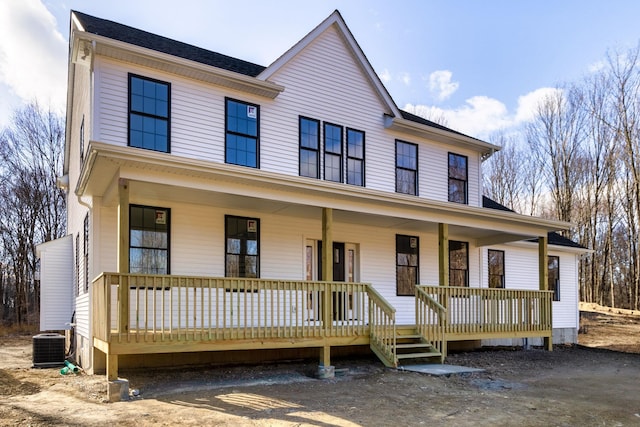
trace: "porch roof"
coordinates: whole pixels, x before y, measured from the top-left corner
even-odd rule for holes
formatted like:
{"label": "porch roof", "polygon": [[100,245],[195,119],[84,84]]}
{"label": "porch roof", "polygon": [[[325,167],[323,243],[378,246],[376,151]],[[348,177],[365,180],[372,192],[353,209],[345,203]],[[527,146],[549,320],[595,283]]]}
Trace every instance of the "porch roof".
{"label": "porch roof", "polygon": [[129,179],[131,195],[190,203],[207,204],[232,208],[244,208],[262,212],[295,216],[320,217],[320,208],[333,208],[335,221],[430,232],[436,232],[438,223],[449,224],[451,234],[475,239],[478,246],[502,243],[547,235],[548,232],[570,228],[570,223],[521,215],[517,213],[441,201],[296,176],[292,176],[233,165],[182,157],[175,155],[92,141],[76,189],[77,196],[101,196],[105,205],[116,205],[119,179]]}

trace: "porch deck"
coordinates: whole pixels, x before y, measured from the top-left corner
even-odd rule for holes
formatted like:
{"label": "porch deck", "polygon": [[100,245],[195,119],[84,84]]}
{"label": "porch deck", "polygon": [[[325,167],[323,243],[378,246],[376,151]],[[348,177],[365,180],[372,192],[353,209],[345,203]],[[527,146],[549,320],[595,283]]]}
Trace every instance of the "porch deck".
{"label": "porch deck", "polygon": [[[388,366],[398,366],[398,351],[396,317],[395,309],[369,284],[359,283],[225,278],[104,273],[93,282],[93,346],[106,355],[107,377],[117,379],[118,355],[289,348],[320,348],[320,365],[330,365],[330,348],[338,346],[369,345],[376,355]],[[551,336],[551,292],[420,286],[416,290],[416,332],[421,341],[433,347],[433,353],[443,360],[446,355],[446,341],[480,339],[485,338]]]}

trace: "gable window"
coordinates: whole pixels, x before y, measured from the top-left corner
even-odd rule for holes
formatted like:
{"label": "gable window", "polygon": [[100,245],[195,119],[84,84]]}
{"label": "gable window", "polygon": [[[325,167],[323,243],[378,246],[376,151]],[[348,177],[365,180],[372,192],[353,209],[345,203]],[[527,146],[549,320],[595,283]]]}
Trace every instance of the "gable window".
{"label": "gable window", "polygon": [[548,256],[548,282],[549,290],[553,291],[553,301],[560,301],[560,285],[559,256]]}
{"label": "gable window", "polygon": [[228,98],[226,98],[226,109],[225,124],[226,128],[225,151],[225,159],[226,163],[256,168],[259,168],[259,106],[252,104]]}
{"label": "gable window", "polygon": [[348,128],[346,132],[347,142],[347,184],[360,186],[364,186],[364,142],[365,144],[364,132]]}
{"label": "gable window", "polygon": [[396,235],[396,271],[397,290],[396,294],[399,296],[411,296],[415,295],[415,287],[418,282],[419,272],[419,238],[415,236]]}
{"label": "gable window", "polygon": [[169,274],[169,236],[170,210],[166,208],[130,205],[130,234],[129,267],[130,273],[151,274]]}
{"label": "gable window", "polygon": [[342,126],[325,123],[324,126],[324,179],[327,180],[337,182],[342,182]]}
{"label": "gable window", "polygon": [[504,259],[505,255],[504,251],[498,250],[494,250],[488,249],[488,266],[489,284],[489,288],[505,288],[505,268]]}
{"label": "gable window", "polygon": [[259,219],[233,216],[225,216],[225,239],[226,243],[225,272],[226,277],[234,277],[259,278]]}
{"label": "gable window", "polygon": [[449,153],[448,158],[448,201],[464,204],[468,204],[468,173],[467,162],[468,160],[466,156],[458,155],[453,153]]}
{"label": "gable window", "polygon": [[418,155],[418,145],[401,141],[396,141],[396,192],[413,195],[418,195],[417,189]]}
{"label": "gable window", "polygon": [[89,287],[89,216],[87,212],[84,219],[83,230],[83,250],[84,272],[84,292],[87,292]]}
{"label": "gable window", "polygon": [[135,75],[129,73],[129,146],[169,153],[170,105],[170,84],[168,83]]}
{"label": "gable window", "polygon": [[455,241],[451,240],[449,243],[449,286],[467,287],[469,286],[468,277],[468,242]]}
{"label": "gable window", "polygon": [[311,118],[299,117],[299,124],[300,152],[300,176],[315,178],[319,178],[319,166],[320,122]]}

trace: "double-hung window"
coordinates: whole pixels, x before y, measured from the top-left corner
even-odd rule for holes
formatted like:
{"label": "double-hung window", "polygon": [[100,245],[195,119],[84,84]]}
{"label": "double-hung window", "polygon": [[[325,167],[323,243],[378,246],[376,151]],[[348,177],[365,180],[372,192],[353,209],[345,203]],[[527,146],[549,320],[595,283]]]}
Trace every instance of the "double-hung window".
{"label": "double-hung window", "polygon": [[469,286],[468,275],[468,242],[455,241],[451,240],[449,243],[449,286],[467,287]]}
{"label": "double-hung window", "polygon": [[225,273],[226,277],[234,277],[257,278],[260,276],[259,254],[259,219],[233,216],[225,216],[225,236],[226,246]]}
{"label": "double-hung window", "polygon": [[169,274],[169,238],[170,210],[166,208],[130,205],[130,236],[129,267],[130,273],[153,274]]}
{"label": "double-hung window", "polygon": [[342,182],[342,160],[343,156],[342,143],[342,126],[324,123],[324,179],[329,181]]}
{"label": "double-hung window", "polygon": [[413,195],[418,195],[417,181],[418,167],[418,145],[401,141],[396,141],[396,192]]}
{"label": "double-hung window", "polygon": [[411,296],[415,295],[415,287],[418,282],[419,272],[419,238],[415,236],[396,235],[396,266],[397,296]]}
{"label": "double-hung window", "polygon": [[300,152],[300,176],[315,178],[319,178],[319,170],[320,128],[320,122],[317,120],[303,117],[299,117],[299,124]]}
{"label": "double-hung window", "polygon": [[360,186],[364,186],[364,132],[348,128],[347,129],[346,133],[347,145],[347,184]]}
{"label": "double-hung window", "polygon": [[489,288],[505,288],[505,268],[504,259],[505,253],[501,250],[494,250],[488,249],[488,268],[489,284]]}
{"label": "double-hung window", "polygon": [[553,301],[560,301],[560,277],[559,256],[548,256],[548,284],[549,290],[553,291]]}
{"label": "double-hung window", "polygon": [[464,204],[468,204],[468,180],[467,157],[449,152],[448,159],[448,201]]}
{"label": "double-hung window", "polygon": [[169,152],[170,108],[170,84],[168,83],[135,75],[129,73],[129,146],[164,152]]}
{"label": "double-hung window", "polygon": [[259,168],[259,105],[252,104],[232,99],[226,97],[226,118],[225,159],[226,163],[256,168]]}

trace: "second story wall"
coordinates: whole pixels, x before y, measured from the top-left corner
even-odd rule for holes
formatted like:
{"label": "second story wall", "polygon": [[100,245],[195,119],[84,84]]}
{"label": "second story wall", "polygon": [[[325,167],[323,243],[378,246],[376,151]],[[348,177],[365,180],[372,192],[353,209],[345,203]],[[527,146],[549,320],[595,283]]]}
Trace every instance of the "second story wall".
{"label": "second story wall", "polygon": [[342,183],[335,185],[346,185],[346,165],[347,161],[346,136],[347,128],[364,133],[364,183],[366,188],[396,193],[396,141],[403,141],[417,146],[417,196],[440,201],[448,201],[448,152],[467,157],[467,199],[470,206],[481,206],[480,156],[477,152],[386,129],[384,125],[384,114],[390,113],[389,108],[375,90],[358,60],[353,56],[339,31],[334,27],[329,27],[274,74],[269,80],[286,88],[274,99],[252,95],[164,72],[97,56],[95,63],[94,140],[124,146],[128,144],[129,74],[136,75],[170,84],[170,151],[172,155],[220,163],[225,163],[225,99],[230,98],[257,106],[259,121],[259,148],[258,165],[260,170],[295,176],[300,176],[300,116],[319,121],[319,179],[324,179],[324,124],[339,126],[343,136],[342,168],[343,172]]}

